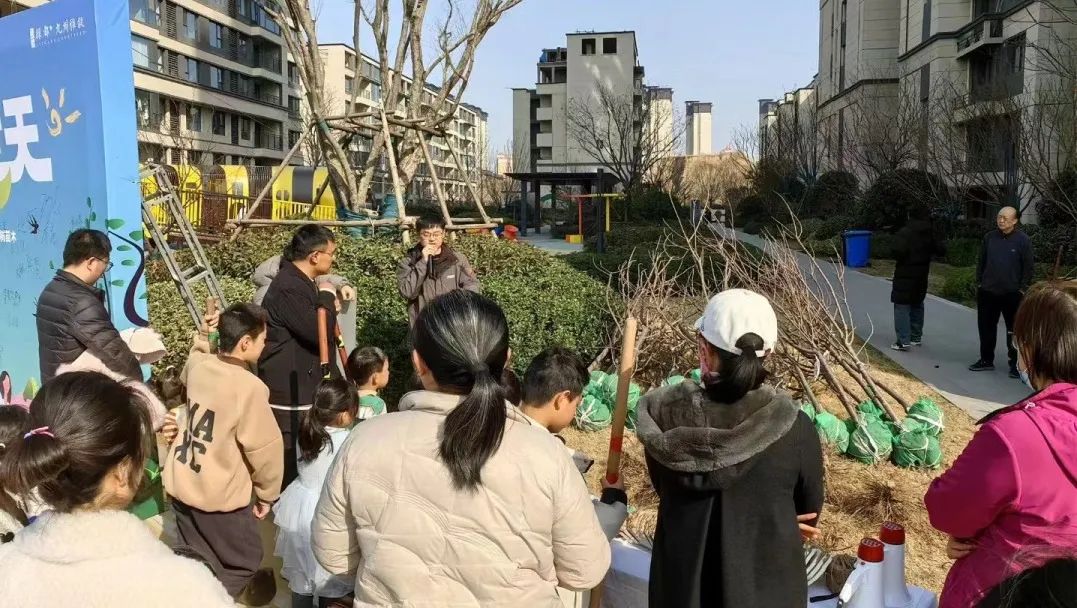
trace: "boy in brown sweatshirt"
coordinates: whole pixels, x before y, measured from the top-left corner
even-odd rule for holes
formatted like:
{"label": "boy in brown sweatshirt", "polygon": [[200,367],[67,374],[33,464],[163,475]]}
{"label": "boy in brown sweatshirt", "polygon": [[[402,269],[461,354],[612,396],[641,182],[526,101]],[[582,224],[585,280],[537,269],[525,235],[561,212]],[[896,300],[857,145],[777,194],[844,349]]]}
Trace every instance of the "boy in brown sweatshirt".
{"label": "boy in brown sweatshirt", "polygon": [[[260,357],[266,339],[266,314],[260,306],[244,303],[231,306],[216,318],[207,317],[180,377],[187,387],[187,406],[177,418],[178,436],[173,440],[164,463],[164,485],[171,498],[176,517],[179,545],[201,554],[230,593],[236,598],[250,585],[245,601],[257,605],[271,601],[272,572],[259,572],[263,554],[257,521],[264,519],[280,493],[283,473],[283,446],[281,434],[269,406],[269,390],[251,370]],[[219,351],[211,354],[207,337],[215,325],[219,335]]]}

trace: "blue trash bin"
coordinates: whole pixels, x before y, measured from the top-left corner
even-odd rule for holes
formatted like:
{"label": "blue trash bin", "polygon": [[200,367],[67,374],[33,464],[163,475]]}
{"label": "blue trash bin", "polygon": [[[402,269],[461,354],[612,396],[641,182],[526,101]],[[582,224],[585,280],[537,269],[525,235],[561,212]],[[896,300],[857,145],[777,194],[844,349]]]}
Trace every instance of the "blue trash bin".
{"label": "blue trash bin", "polygon": [[843,260],[846,266],[852,268],[863,268],[869,266],[870,256],[870,244],[872,232],[865,230],[852,230],[843,232]]}

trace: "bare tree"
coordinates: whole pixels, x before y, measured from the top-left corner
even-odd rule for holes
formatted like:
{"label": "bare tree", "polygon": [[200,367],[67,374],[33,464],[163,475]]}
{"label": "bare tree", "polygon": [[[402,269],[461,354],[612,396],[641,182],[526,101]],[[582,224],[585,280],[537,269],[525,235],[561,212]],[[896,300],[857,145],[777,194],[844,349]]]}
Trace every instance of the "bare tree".
{"label": "bare tree", "polygon": [[901,168],[914,167],[919,162],[926,124],[923,119],[925,110],[911,95],[900,93],[896,96],[865,96],[847,108],[845,124],[849,132],[849,144],[843,148],[844,161],[850,170],[866,183],[873,183],[879,176]]}
{"label": "bare tree", "polygon": [[606,169],[618,179],[626,191],[640,188],[663,161],[675,155],[678,148],[684,125],[674,113],[671,104],[657,103],[644,94],[644,101],[638,101],[632,91],[621,92],[604,85],[597,90],[595,99],[570,99],[566,114],[568,136],[584,155]]}
{"label": "bare tree", "polygon": [[[376,123],[392,122],[379,129],[371,129],[366,116],[352,114],[342,117],[331,116],[323,94],[324,74],[309,0],[276,0],[272,13],[279,21],[295,26],[282,28],[285,42],[297,65],[313,120],[314,136],[327,166],[337,200],[346,201],[350,208],[357,209],[365,197],[386,149],[386,137],[390,138],[402,183],[410,183],[422,160],[421,132],[427,138],[441,133],[453,120],[470,78],[478,46],[504,13],[519,4],[522,0],[475,0],[469,23],[458,16],[463,9],[460,0],[443,0],[446,18],[433,29],[436,51],[428,61],[425,54],[430,46],[426,24],[430,3],[422,0],[401,0],[400,5],[391,9],[389,0],[360,0],[355,3],[353,44],[359,53],[359,32],[362,23],[370,28],[379,65],[382,90],[381,106],[375,114]],[[364,128],[372,132],[372,151],[358,176],[350,170],[346,147],[347,131]],[[432,74],[440,77],[439,87],[431,90],[425,86]],[[393,18],[399,12],[396,34],[391,33]],[[410,84],[404,77],[410,72]]]}

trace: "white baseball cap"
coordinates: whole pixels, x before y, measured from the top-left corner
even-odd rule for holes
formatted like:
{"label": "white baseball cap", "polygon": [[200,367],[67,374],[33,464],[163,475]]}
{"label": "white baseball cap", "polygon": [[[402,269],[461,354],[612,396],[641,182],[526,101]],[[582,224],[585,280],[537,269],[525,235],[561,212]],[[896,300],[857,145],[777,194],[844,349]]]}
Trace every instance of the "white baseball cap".
{"label": "white baseball cap", "polygon": [[737,341],[746,334],[753,333],[761,337],[763,341],[763,349],[755,352],[758,357],[764,356],[775,347],[778,337],[777,317],[768,300],[760,294],[744,289],[730,289],[717,294],[710,299],[701,317],[697,320],[695,327],[708,343],[722,350],[738,355],[742,354],[741,349],[736,347]]}

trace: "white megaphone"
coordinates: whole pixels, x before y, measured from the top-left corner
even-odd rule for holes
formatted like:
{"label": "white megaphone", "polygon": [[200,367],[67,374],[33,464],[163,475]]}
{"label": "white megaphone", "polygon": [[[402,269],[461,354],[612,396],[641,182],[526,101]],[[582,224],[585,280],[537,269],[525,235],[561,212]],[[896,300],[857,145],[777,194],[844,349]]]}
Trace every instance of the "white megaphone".
{"label": "white megaphone", "polygon": [[883,580],[884,592],[884,600],[886,608],[906,608],[913,604],[913,598],[906,584],[905,577],[905,531],[902,525],[892,522],[884,522],[881,527],[880,540],[884,546]]}
{"label": "white megaphone", "polygon": [[871,538],[866,538],[861,541],[858,551],[858,559],[854,570],[839,594],[838,601],[838,606],[848,608],[885,608],[884,600],[883,579],[884,545],[878,540]]}

